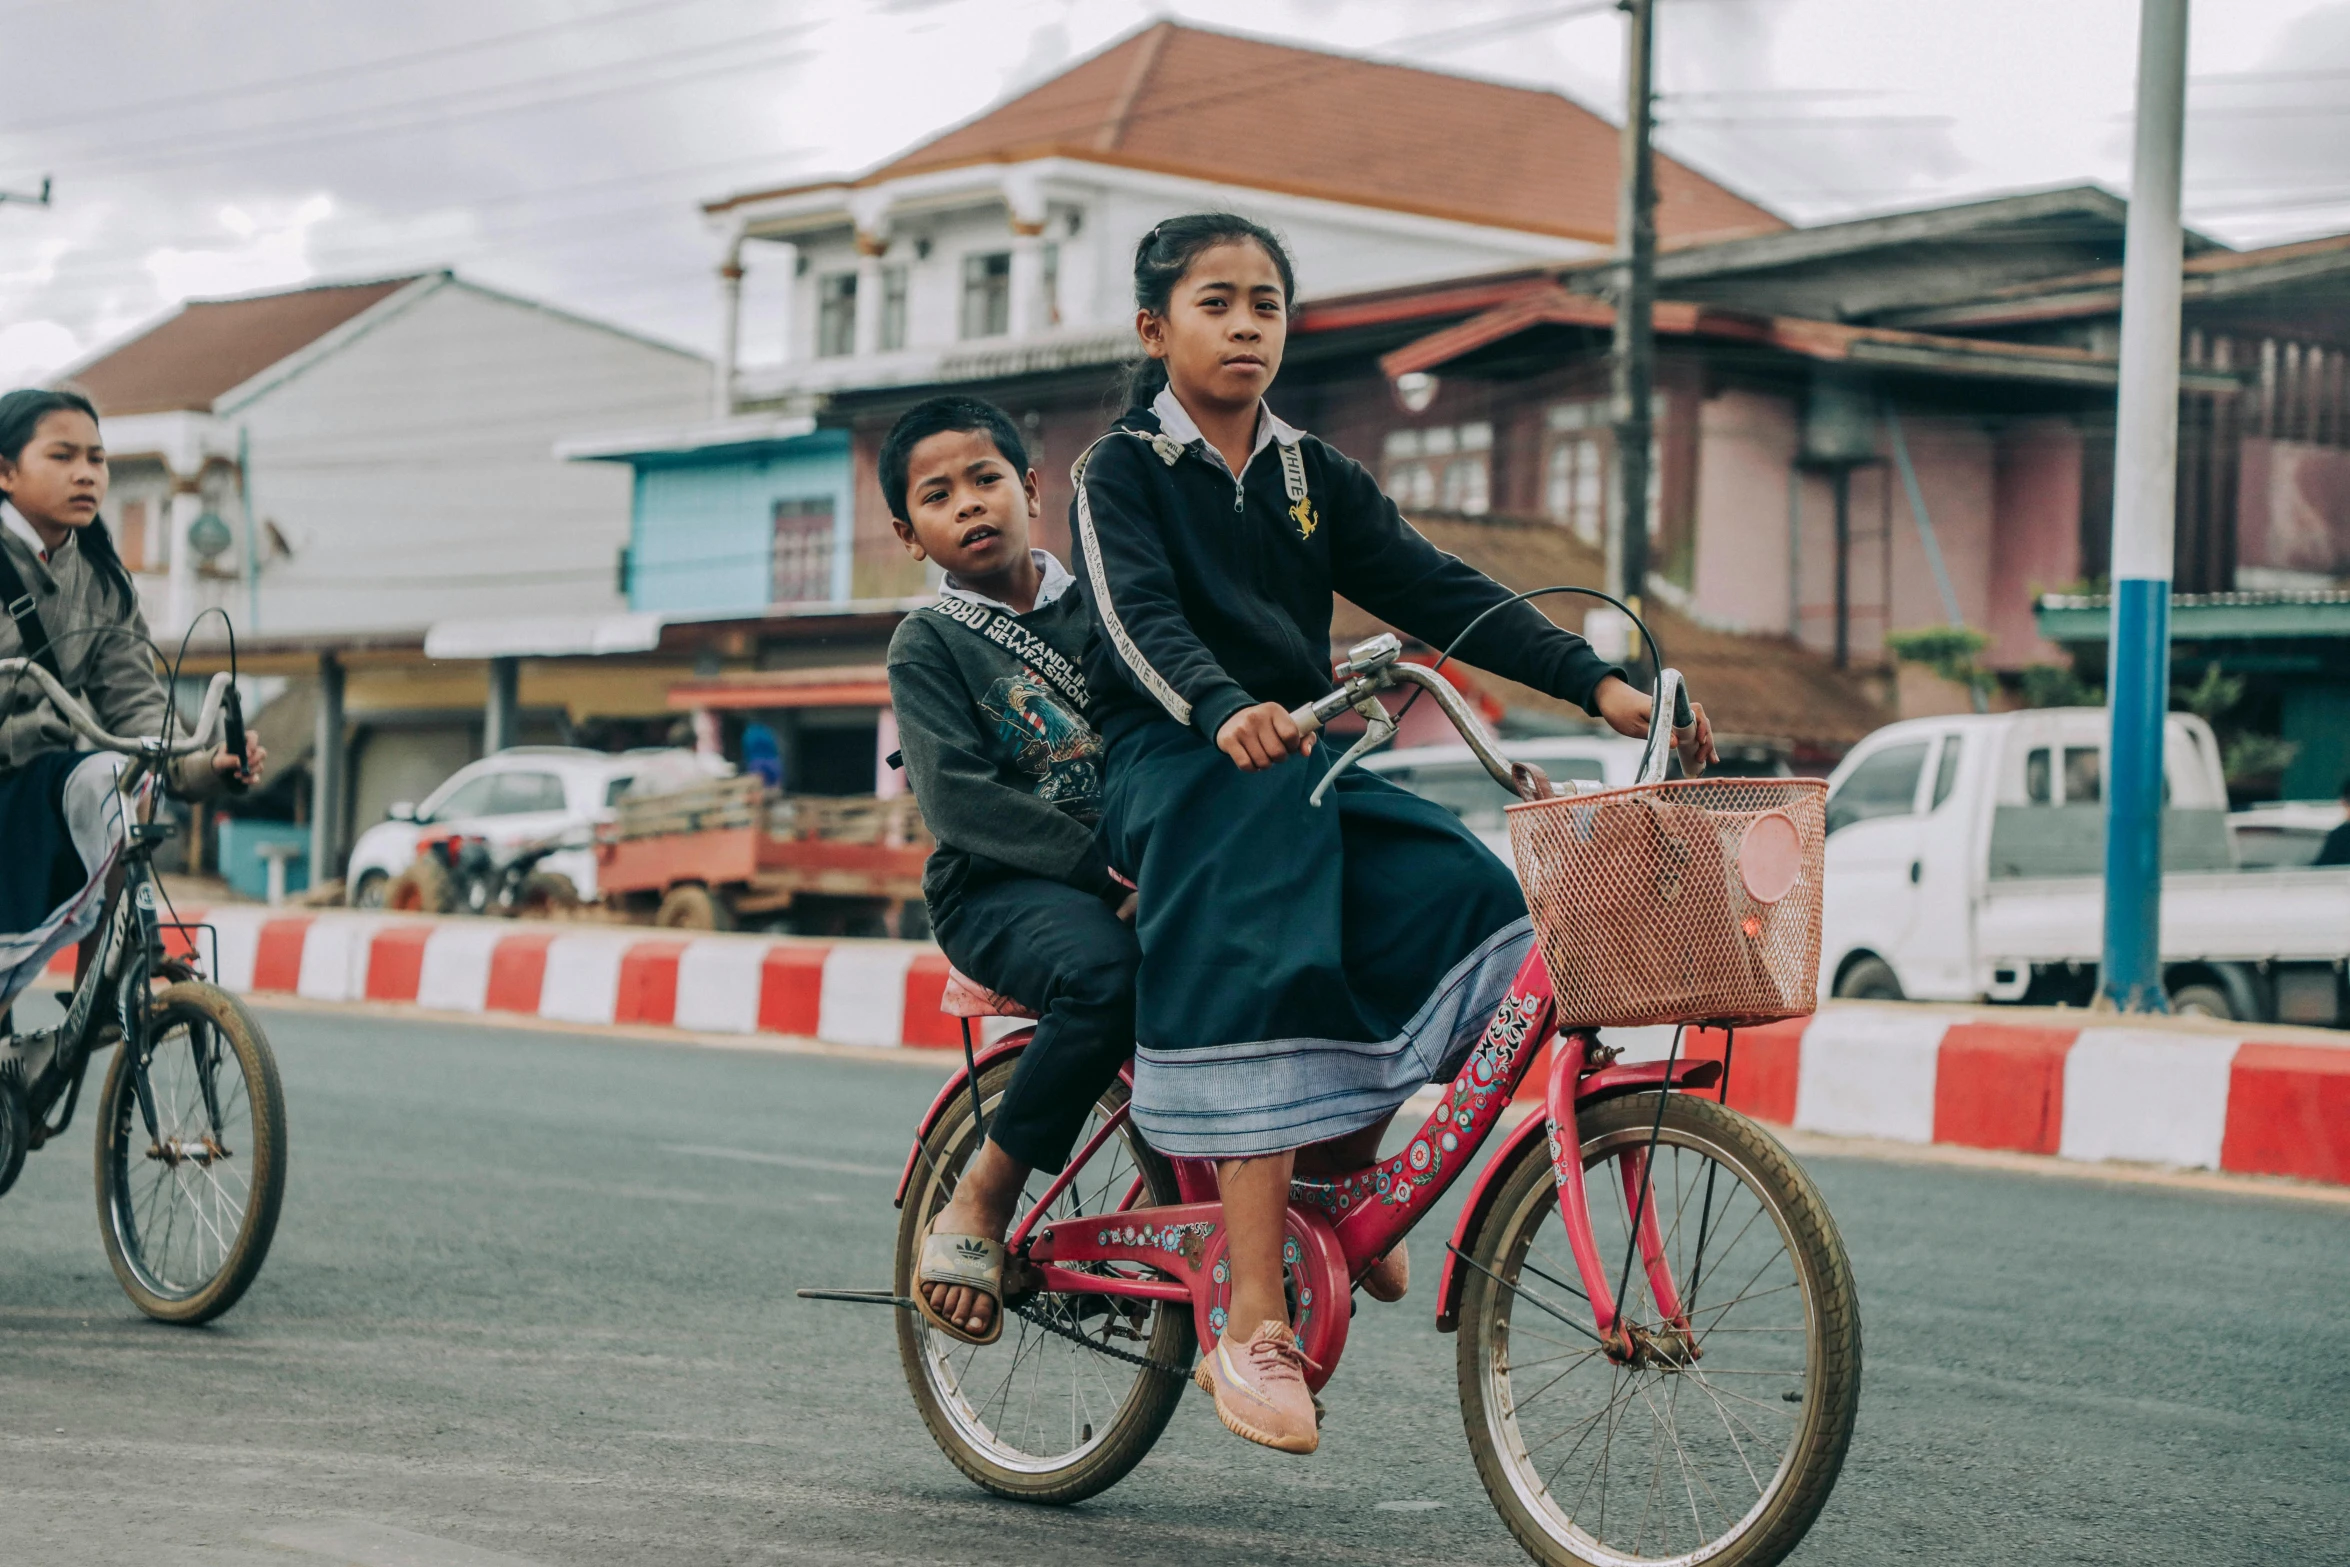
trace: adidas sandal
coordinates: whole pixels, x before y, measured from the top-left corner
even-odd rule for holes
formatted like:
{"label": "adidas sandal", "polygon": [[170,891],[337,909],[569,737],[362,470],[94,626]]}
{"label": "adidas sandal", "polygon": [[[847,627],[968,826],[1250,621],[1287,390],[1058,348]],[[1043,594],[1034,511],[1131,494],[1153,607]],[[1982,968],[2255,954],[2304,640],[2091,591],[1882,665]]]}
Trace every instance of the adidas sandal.
{"label": "adidas sandal", "polygon": [[[913,1298],[917,1311],[934,1328],[963,1343],[986,1347],[1000,1339],[1003,1325],[1003,1273],[1006,1250],[1000,1242],[973,1235],[931,1234],[923,1242]],[[958,1323],[950,1322],[934,1309],[923,1287],[931,1284],[968,1287],[986,1295],[996,1306],[984,1336],[975,1335]]]}

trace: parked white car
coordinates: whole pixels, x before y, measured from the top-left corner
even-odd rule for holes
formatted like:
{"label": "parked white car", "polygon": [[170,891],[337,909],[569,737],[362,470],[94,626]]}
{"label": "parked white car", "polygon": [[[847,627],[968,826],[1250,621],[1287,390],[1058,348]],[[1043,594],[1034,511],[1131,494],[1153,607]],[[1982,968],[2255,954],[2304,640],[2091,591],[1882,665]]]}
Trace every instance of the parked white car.
{"label": "parked white car", "polygon": [[[1442,745],[1378,752],[1358,765],[1449,809],[1507,864],[1512,858],[1503,810],[1514,798],[1487,773],[1465,745]],[[1630,786],[1636,779],[1643,751],[1642,742],[1608,733],[1504,740],[1499,748],[1509,759],[1537,765],[1556,783],[1615,788]],[[1786,776],[1784,763],[1740,758],[1722,771],[1737,776]]]}
{"label": "parked white car", "polygon": [[[2106,712],[2073,708],[1909,720],[1864,738],[1830,776],[1822,990],[1838,996],[2081,1004],[2093,998],[2102,945]],[[2240,869],[2216,739],[2201,718],[2173,713],[2166,731],[2161,957],[2173,1010],[2238,1019],[2326,1024],[2350,1023],[2343,968],[2350,955],[2350,869]]]}
{"label": "parked white car", "polygon": [[653,750],[614,754],[567,747],[520,746],[504,750],[459,769],[421,803],[394,802],[386,820],[362,832],[353,848],[346,875],[348,902],[359,907],[381,907],[389,881],[413,862],[419,841],[428,833],[455,832],[484,837],[500,857],[523,845],[559,836],[577,837],[580,847],[560,849],[541,862],[540,869],[568,876],[585,901],[596,897],[596,863],[591,843],[592,825],[611,816],[613,804],[653,759],[692,754]]}

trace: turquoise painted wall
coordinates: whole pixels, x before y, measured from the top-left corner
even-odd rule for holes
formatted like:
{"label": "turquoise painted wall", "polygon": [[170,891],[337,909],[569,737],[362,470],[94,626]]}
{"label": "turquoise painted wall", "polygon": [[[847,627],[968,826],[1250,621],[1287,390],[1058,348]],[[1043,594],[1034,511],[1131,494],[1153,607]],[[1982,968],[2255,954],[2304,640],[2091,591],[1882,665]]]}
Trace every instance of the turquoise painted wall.
{"label": "turquoise painted wall", "polygon": [[829,496],[834,514],[833,598],[849,596],[853,532],[851,461],[847,431],[820,431],[796,440],[686,454],[649,454],[637,457],[628,596],[633,610],[695,613],[758,612],[770,603],[773,516],[778,501]]}
{"label": "turquoise painted wall", "polygon": [[2282,793],[2286,799],[2333,800],[2350,771],[2350,684],[2314,683],[2289,685],[2284,692],[2282,736],[2298,747],[2282,778]]}

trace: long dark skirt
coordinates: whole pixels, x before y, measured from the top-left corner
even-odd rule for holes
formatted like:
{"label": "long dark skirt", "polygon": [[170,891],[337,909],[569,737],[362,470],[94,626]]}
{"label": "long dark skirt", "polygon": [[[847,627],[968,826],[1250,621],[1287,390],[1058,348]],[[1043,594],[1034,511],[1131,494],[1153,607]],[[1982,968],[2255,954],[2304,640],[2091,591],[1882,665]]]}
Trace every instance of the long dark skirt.
{"label": "long dark skirt", "polygon": [[87,934],[102,913],[102,882],[121,843],[125,806],[113,789],[123,761],[108,753],[50,752],[34,756],[24,766],[0,774],[0,1011],[38,978],[49,958]]}
{"label": "long dark skirt", "polygon": [[1350,769],[1318,808],[1307,802],[1339,748],[1325,746],[1260,773],[1245,773],[1194,731],[1159,719],[1113,724],[1108,743],[1104,832],[1111,859],[1140,883],[1134,1120],[1154,1146],[1175,1157],[1239,1157],[1288,1150],[1357,1130],[1381,1119],[1427,1082],[1457,1070],[1531,947],[1530,925],[1516,877],[1448,812],[1374,776]]}

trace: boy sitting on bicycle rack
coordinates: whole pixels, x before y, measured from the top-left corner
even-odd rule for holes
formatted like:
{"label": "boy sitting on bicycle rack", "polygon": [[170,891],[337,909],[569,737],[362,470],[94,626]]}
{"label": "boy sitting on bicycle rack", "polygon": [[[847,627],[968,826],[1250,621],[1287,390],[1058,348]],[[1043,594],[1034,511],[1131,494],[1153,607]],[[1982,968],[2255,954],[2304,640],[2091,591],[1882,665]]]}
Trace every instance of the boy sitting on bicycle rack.
{"label": "boy sitting on bicycle rack", "polygon": [[979,399],[945,395],[911,408],[885,437],[876,466],[897,534],[917,560],[934,561],[946,572],[939,605],[906,616],[886,658],[906,774],[938,846],[926,866],[924,892],[938,942],[959,971],[1039,1015],[1039,1024],[987,1129],[987,1140],[924,1242],[915,1295],[921,1314],[943,1333],[984,1346],[1000,1337],[1005,1233],[1030,1170],[1061,1170],[1089,1111],[1128,1058],[1134,1038],[1133,981],[1140,954],[1130,923],[1134,898],[1112,875],[1093,831],[1100,812],[1100,739],[1084,717],[1088,697],[1079,667],[1091,619],[1067,569],[1028,540],[1039,506],[1037,481],[1016,428],[1002,411]]}
{"label": "boy sitting on bicycle rack", "polygon": [[[0,397],[0,657],[25,658],[85,702],[117,733],[159,734],[170,706],[134,588],[99,513],[109,483],[106,458],[94,405],[72,392],[21,388]],[[122,804],[114,789],[125,762],[118,754],[77,750],[75,731],[35,683],[21,676],[0,684],[0,1040],[8,1036],[9,1002],[36,978],[54,952],[85,935],[98,921],[106,873],[121,842]],[[258,777],[265,756],[255,741],[240,759],[222,750],[180,758],[161,780],[184,798],[203,798],[243,788]]]}

